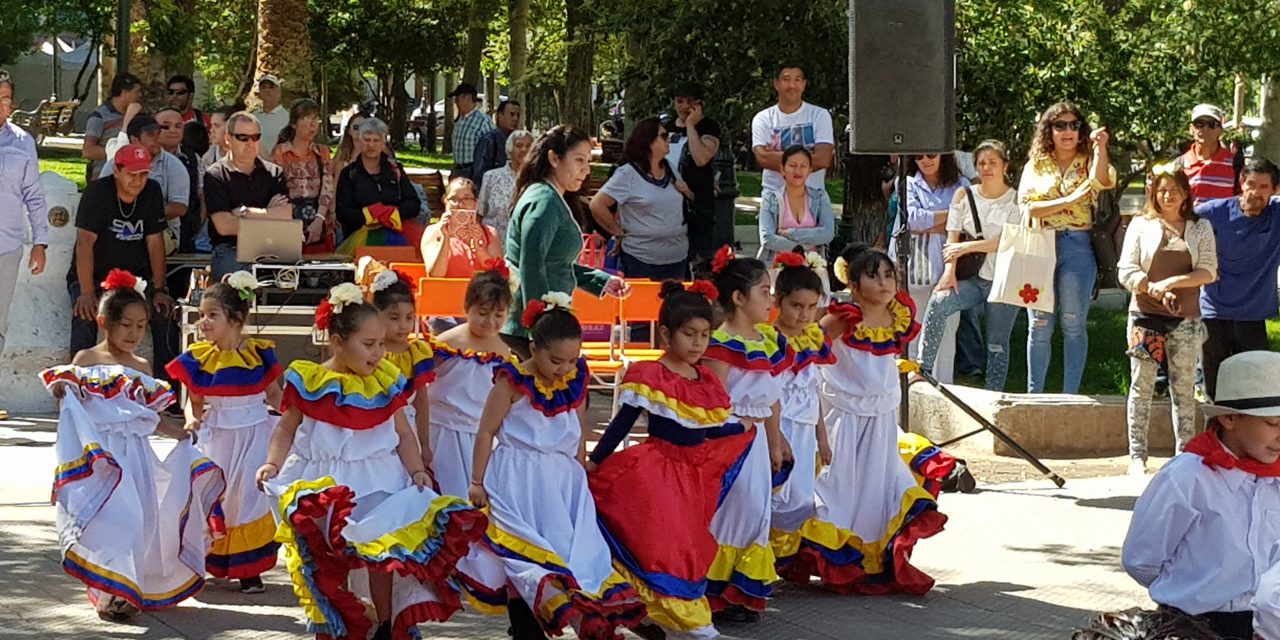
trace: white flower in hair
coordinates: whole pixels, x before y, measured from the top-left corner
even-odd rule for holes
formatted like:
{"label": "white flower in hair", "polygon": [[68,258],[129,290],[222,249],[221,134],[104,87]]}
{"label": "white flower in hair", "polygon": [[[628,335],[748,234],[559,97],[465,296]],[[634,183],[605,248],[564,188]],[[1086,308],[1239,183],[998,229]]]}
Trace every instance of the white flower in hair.
{"label": "white flower in hair", "polygon": [[399,275],[394,271],[389,269],[380,272],[375,276],[370,286],[371,292],[376,293],[381,291],[399,282]]}
{"label": "white flower in hair", "polygon": [[812,270],[820,272],[827,268],[827,261],[817,252],[809,251],[804,256],[807,266]]}
{"label": "white flower in hair", "polygon": [[542,295],[541,300],[548,305],[548,308],[558,308],[565,311],[572,311],[572,298],[569,294],[562,292],[553,292]]}
{"label": "white flower in hair", "polygon": [[363,292],[359,286],[353,283],[348,282],[335,286],[330,290],[329,301],[333,308],[333,313],[341,313],[346,305],[363,303],[364,297]]}
{"label": "white flower in hair", "polygon": [[144,278],[136,277],[134,285],[134,289],[137,293],[145,298],[147,286],[147,282]]}
{"label": "white flower in hair", "polygon": [[251,292],[261,287],[261,285],[254,275],[250,271],[241,270],[230,274],[226,277],[226,283],[235,290],[242,292]]}

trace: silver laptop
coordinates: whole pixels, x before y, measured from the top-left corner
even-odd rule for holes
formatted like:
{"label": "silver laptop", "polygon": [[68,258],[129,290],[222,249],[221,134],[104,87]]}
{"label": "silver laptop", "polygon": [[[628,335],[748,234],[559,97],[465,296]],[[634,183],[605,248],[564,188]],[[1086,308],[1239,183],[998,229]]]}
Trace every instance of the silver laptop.
{"label": "silver laptop", "polygon": [[299,220],[279,220],[244,217],[240,219],[237,243],[237,261],[243,263],[295,263],[301,260],[304,240],[303,223]]}

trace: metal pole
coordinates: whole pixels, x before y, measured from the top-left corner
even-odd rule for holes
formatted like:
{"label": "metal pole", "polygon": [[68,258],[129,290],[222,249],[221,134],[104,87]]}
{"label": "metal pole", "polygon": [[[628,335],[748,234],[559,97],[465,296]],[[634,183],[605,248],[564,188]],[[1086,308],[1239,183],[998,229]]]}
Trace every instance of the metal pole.
{"label": "metal pole", "polygon": [[131,47],[130,42],[131,0],[119,0],[117,16],[116,35],[116,76],[121,75],[129,72]]}
{"label": "metal pole", "polygon": [[[900,152],[897,171],[898,182],[897,187],[898,205],[895,219],[897,223],[895,230],[897,277],[899,290],[909,292],[907,273],[909,266],[909,253],[911,237],[907,217],[907,180],[908,156]],[[910,424],[909,382],[906,373],[901,373],[900,378],[901,400],[899,425],[902,432],[909,432]],[[902,358],[911,359],[911,353],[902,353]],[[917,310],[918,315],[923,310]]]}

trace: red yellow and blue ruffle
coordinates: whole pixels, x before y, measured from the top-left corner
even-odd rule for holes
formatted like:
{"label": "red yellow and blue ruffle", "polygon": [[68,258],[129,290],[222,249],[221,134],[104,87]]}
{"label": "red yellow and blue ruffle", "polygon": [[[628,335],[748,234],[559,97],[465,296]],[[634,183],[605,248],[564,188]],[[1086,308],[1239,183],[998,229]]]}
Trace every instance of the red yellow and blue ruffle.
{"label": "red yellow and blue ruffle", "polygon": [[225,535],[213,541],[206,559],[206,571],[215,578],[240,579],[257,577],[273,568],[277,562],[279,543],[275,541],[276,524],[273,516],[269,512],[261,518],[243,525],[232,527],[225,527]]}
{"label": "red yellow and blue ruffle", "polygon": [[76,387],[84,394],[97,396],[108,400],[122,395],[132,401],[155,411],[162,410],[174,401],[174,395],[168,382],[140,374],[134,375],[123,367],[82,367],[74,365],[60,365],[43,370],[40,374],[46,389],[62,382]]}
{"label": "red yellow and blue ruffle", "polygon": [[745,549],[721,544],[715,560],[707,573],[707,595],[712,611],[719,612],[730,606],[741,606],[753,611],[764,611],[773,591],[773,584],[779,580],[775,567],[775,558],[770,548],[757,544],[753,544]]}
{"label": "red yellow and blue ruffle", "polygon": [[732,407],[729,395],[717,377],[703,365],[695,365],[698,377],[694,380],[688,380],[656,361],[634,363],[629,367],[619,387],[620,401],[627,404],[632,404],[653,414],[668,418],[687,428],[698,429],[722,426],[730,419]]}
{"label": "red yellow and blue ruffle", "polygon": [[284,372],[277,359],[273,341],[261,339],[248,339],[244,348],[226,351],[209,342],[196,342],[185,352],[167,364],[165,369],[171,377],[186,386],[189,391],[201,396],[243,396],[261,393]]}
{"label": "red yellow and blue ruffle", "polygon": [[296,408],[308,417],[344,428],[362,430],[376,427],[391,418],[395,412],[405,406],[413,392],[408,381],[395,365],[384,359],[370,376],[338,373],[318,363],[306,361],[294,361],[284,375],[285,387],[282,403],[282,410]]}
{"label": "red yellow and blue ruffle", "polygon": [[567,627],[572,627],[581,638],[615,638],[618,628],[631,628],[640,624],[646,616],[646,609],[635,588],[615,570],[605,581],[598,594],[583,591],[565,561],[553,551],[546,550],[500,528],[491,521],[484,537],[491,549],[499,556],[537,565],[548,571],[537,587],[538,599],[530,605],[545,629],[553,635],[559,635]]}
{"label": "red yellow and blue ruffle", "polygon": [[757,340],[749,340],[741,336],[733,335],[722,329],[718,329],[713,332],[704,358],[720,361],[741,369],[757,371],[767,371],[774,375],[778,375],[789,368],[793,362],[794,355],[788,344],[787,338],[779,333],[771,324],[760,324],[755,327],[762,337]]}
{"label": "red yellow and blue ruffle", "polygon": [[411,336],[408,340],[408,350],[398,353],[387,351],[384,357],[394,365],[410,381],[410,388],[416,391],[426,386],[435,380],[435,355],[432,342]]}
{"label": "red yellow and blue ruffle", "polygon": [[921,330],[921,326],[916,320],[916,307],[909,294],[900,290],[889,306],[894,319],[892,325],[885,327],[862,327],[863,313],[856,304],[850,303],[834,302],[829,305],[828,313],[837,316],[846,326],[844,334],[840,339],[849,347],[877,355],[901,354]]}
{"label": "red yellow and blue ruffle", "polygon": [[533,407],[549,417],[578,408],[585,400],[589,375],[586,360],[580,357],[576,364],[576,371],[550,385],[545,384],[519,362],[504,362],[495,366],[494,379],[495,383],[501,376],[507,378],[515,389],[527,398]]}
{"label": "red yellow and blue ruffle", "polygon": [[815,518],[808,519],[796,532],[775,532],[771,541],[777,560],[778,572],[789,581],[808,585],[811,576],[818,576],[825,587],[839,593],[873,595],[896,593],[923,595],[932,588],[935,580],[908,562],[916,541],[933,536],[942,530],[948,518],[937,510],[936,502],[924,489],[914,487],[903,496],[900,511],[890,522],[886,536],[880,540],[864,541],[856,534]]}
{"label": "red yellow and blue ruffle", "polygon": [[467,359],[483,364],[513,363],[517,362],[514,356],[491,352],[484,352],[462,348],[457,348],[434,337],[430,339],[436,358],[441,361],[446,361],[452,359]]}
{"label": "red yellow and blue ruffle", "polygon": [[836,357],[831,347],[831,342],[820,325],[816,323],[812,323],[799,335],[787,337],[788,343],[794,354],[791,370],[798,373],[810,365],[828,365],[836,363]]}
{"label": "red yellow and blue ruffle", "polygon": [[911,433],[898,433],[899,455],[911,470],[918,483],[936,499],[940,493],[942,483],[952,472],[956,463],[956,459],[919,434]]}
{"label": "red yellow and blue ruffle", "polygon": [[104,472],[111,474],[111,485],[102,489],[100,502],[104,502],[120,481],[121,472],[118,462],[96,442],[88,442],[84,448],[84,454],[79,458],[57,466],[55,470],[55,477],[52,490],[51,502],[56,502],[59,490],[63,487],[74,482],[86,479],[94,475],[96,468],[100,474]]}

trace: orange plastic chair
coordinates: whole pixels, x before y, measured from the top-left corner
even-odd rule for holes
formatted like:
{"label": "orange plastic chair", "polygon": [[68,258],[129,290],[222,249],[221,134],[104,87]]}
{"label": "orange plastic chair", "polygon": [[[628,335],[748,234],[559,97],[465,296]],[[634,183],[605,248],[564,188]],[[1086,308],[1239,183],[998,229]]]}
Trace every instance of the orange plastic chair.
{"label": "orange plastic chair", "polygon": [[418,253],[418,248],[414,246],[364,246],[356,249],[356,261],[363,257],[368,256],[384,264],[389,264],[399,262],[409,263],[416,262],[421,262],[421,257]]}
{"label": "orange plastic chair", "polygon": [[470,280],[463,278],[436,278],[424,277],[419,279],[417,295],[415,299],[417,315],[421,318],[436,317],[462,317],[466,315],[464,304],[465,293]]}
{"label": "orange plastic chair", "polygon": [[424,263],[418,262],[394,262],[389,265],[390,269],[401,272],[412,281],[416,282],[423,278],[428,277]]}
{"label": "orange plastic chair", "polygon": [[[592,381],[591,388],[613,389],[623,364],[611,337],[608,342],[591,342],[583,344],[582,355],[586,358]],[[619,320],[620,308],[618,299],[610,296],[601,298],[576,288],[573,294],[574,314],[582,325],[608,325],[612,336]]]}
{"label": "orange plastic chair", "polygon": [[624,326],[629,323],[646,323],[651,325],[650,341],[646,343],[634,343],[624,339],[620,346],[623,358],[630,361],[657,360],[664,352],[656,346],[656,327],[662,302],[659,295],[663,283],[646,280],[627,280],[632,292],[622,303],[621,315]]}

